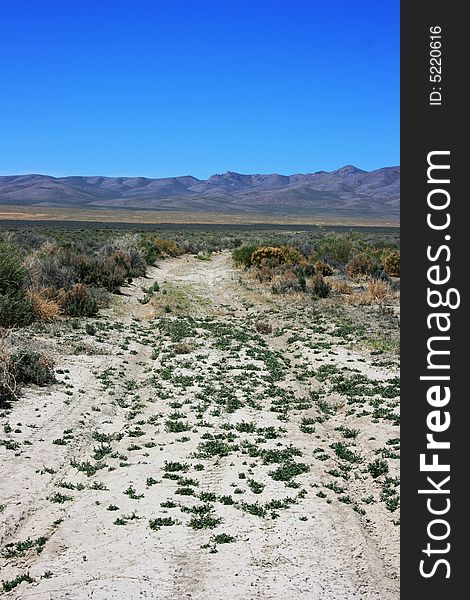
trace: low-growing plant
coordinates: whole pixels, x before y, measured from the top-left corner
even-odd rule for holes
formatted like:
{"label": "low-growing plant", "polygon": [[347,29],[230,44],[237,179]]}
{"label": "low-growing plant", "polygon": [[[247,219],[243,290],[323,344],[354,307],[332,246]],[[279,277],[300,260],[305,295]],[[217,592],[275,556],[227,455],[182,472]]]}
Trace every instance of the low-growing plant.
{"label": "low-growing plant", "polygon": [[335,452],[338,457],[339,458],[348,462],[355,463],[359,463],[363,461],[362,457],[350,449],[347,445],[342,442],[336,442],[330,445],[330,446]]}
{"label": "low-growing plant", "polygon": [[177,524],[177,521],[171,517],[159,517],[149,521],[149,525],[150,529],[157,531],[161,529],[163,527],[173,526],[173,525]]}
{"label": "low-growing plant", "polygon": [[376,459],[368,465],[367,469],[373,478],[375,479],[381,476],[381,475],[385,475],[389,473],[389,468],[388,463],[384,460],[380,459]]}
{"label": "low-growing plant", "polygon": [[12,590],[23,582],[32,583],[35,581],[30,575],[29,573],[24,573],[11,580],[2,580],[2,591],[6,593],[10,592]]}
{"label": "low-growing plant", "polygon": [[222,518],[212,515],[214,514],[206,513],[205,514],[197,515],[193,516],[189,522],[190,527],[197,530],[202,529],[212,529],[219,525],[222,521]]}
{"label": "low-growing plant", "polygon": [[269,473],[272,478],[277,481],[282,481],[287,482],[291,480],[295,477],[301,474],[305,473],[309,471],[309,467],[304,463],[291,462],[287,462],[282,464],[275,470]]}
{"label": "low-growing plant", "polygon": [[232,543],[236,541],[236,538],[230,535],[225,533],[221,533],[216,535],[211,538],[211,541],[216,544],[221,544]]}
{"label": "low-growing plant", "polygon": [[254,494],[258,494],[262,493],[265,487],[265,484],[263,484],[253,479],[248,479],[247,482],[250,489]]}
{"label": "low-growing plant", "polygon": [[93,336],[96,334],[97,330],[95,325],[91,323],[86,323],[85,328],[85,332],[89,335]]}
{"label": "low-growing plant", "polygon": [[189,465],[187,463],[183,463],[170,461],[165,461],[163,468],[164,471],[172,473],[175,472],[182,471],[180,472],[185,472],[189,469]]}

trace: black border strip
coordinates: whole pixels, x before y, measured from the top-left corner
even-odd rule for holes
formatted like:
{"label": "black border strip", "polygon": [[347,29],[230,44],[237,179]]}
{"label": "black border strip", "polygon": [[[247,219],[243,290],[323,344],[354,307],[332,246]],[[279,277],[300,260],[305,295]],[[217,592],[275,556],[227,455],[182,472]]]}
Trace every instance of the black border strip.
{"label": "black border strip", "polygon": [[[468,293],[469,225],[466,218],[468,198],[464,183],[469,168],[466,164],[468,152],[464,146],[470,106],[464,91],[468,70],[464,64],[468,34],[461,3],[430,1],[419,4],[410,2],[401,4],[401,140],[402,316],[401,320],[402,342],[402,447],[401,468],[402,498],[401,537],[401,599],[451,599],[465,597],[467,575],[470,571],[467,565],[467,534],[469,529],[467,514],[467,442],[470,438],[469,397],[464,374],[469,371],[467,338],[470,330],[465,309]],[[451,287],[459,291],[461,302],[459,308],[429,307],[427,297],[427,287],[445,292]],[[445,421],[447,411],[451,421],[447,430],[434,434],[435,440],[450,441],[450,449],[426,450],[426,434],[430,432],[427,416],[433,411],[439,410],[439,416],[430,417],[432,426]],[[427,398],[427,391],[431,385],[449,386],[451,395],[449,403],[432,407]],[[430,27],[441,28],[441,60],[431,65]],[[420,456],[426,452],[426,462],[430,463],[435,452],[439,463],[450,465],[450,471],[420,471]],[[433,155],[430,161],[450,165],[450,171],[434,169],[429,179],[440,179],[439,183],[427,180],[428,154],[434,151],[450,151],[449,155]],[[437,319],[432,319],[430,329],[426,318],[433,312],[447,312],[451,324],[448,332],[437,332]],[[431,347],[450,350],[450,355],[428,356],[427,342],[432,335],[449,336],[449,340],[434,340]],[[448,228],[434,231],[427,223],[427,215],[444,223],[447,211],[451,220]],[[428,194],[434,189],[446,191],[432,194],[430,202],[446,204],[447,193],[450,199],[449,206],[442,210],[429,209]],[[450,268],[450,282],[430,285],[428,276],[442,278]],[[434,485],[450,493],[418,493],[419,489],[436,490],[426,477],[434,478]],[[432,91],[442,93],[441,103],[430,105],[430,95]],[[450,376],[450,381],[420,380],[420,376]],[[430,260],[427,255],[428,245],[433,258],[441,246],[449,246],[450,254],[443,248],[436,259]],[[441,366],[450,365],[449,369],[429,369],[428,358]],[[439,68],[431,71],[430,66],[441,66],[442,81],[438,81]],[[435,511],[449,509],[441,515],[431,515],[429,507]],[[440,267],[429,274],[428,268],[435,265]],[[441,522],[430,524],[435,519],[446,521],[450,527]],[[428,532],[443,539],[432,540]],[[429,577],[420,574],[420,560],[422,569]],[[434,102],[438,102],[438,94],[433,95]]]}

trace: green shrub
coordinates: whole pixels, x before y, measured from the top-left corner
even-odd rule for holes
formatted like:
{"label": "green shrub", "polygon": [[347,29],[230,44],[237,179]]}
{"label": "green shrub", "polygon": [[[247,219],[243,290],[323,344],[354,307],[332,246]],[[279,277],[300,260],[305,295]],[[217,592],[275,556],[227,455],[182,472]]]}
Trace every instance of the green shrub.
{"label": "green shrub", "polygon": [[6,327],[23,326],[30,324],[34,319],[34,312],[30,301],[27,297],[25,291],[27,272],[23,266],[16,250],[13,246],[0,241],[0,326]]}
{"label": "green shrub", "polygon": [[26,326],[30,324],[34,321],[35,315],[31,302],[23,291],[14,291],[6,294],[0,294],[0,326],[7,328],[18,326]]}
{"label": "green shrub", "polygon": [[298,265],[294,268],[294,272],[297,277],[297,278],[298,285],[303,292],[304,290],[305,292],[307,283],[306,278],[306,274],[305,270],[303,266]]}
{"label": "green shrub", "polygon": [[182,254],[182,250],[178,243],[172,240],[168,240],[159,238],[155,238],[154,241],[155,246],[159,249],[162,254],[168,256],[172,257],[176,257]]}
{"label": "green shrub", "polygon": [[315,272],[323,276],[329,276],[333,275],[333,270],[331,266],[327,263],[323,261],[319,260],[314,263]]}
{"label": "green shrub", "polygon": [[318,298],[325,298],[329,295],[331,290],[331,286],[325,281],[321,275],[317,275],[313,281],[311,291],[314,296]]}
{"label": "green shrub", "polygon": [[147,263],[145,259],[144,252],[141,246],[139,235],[125,235],[125,236],[116,238],[116,239],[106,245],[103,249],[105,255],[110,256],[120,254],[125,256],[125,265],[128,277],[132,278],[145,276],[147,267]]}
{"label": "green shrub", "polygon": [[376,264],[372,258],[366,254],[361,252],[354,256],[352,258],[348,263],[346,269],[348,273],[351,277],[354,277],[362,275],[367,275],[371,273],[376,265]]}
{"label": "green shrub", "polygon": [[284,258],[284,262],[289,263],[293,265],[300,265],[306,262],[304,257],[299,251],[299,250],[291,246],[283,245],[280,249],[282,253]]}
{"label": "green shrub", "polygon": [[147,264],[154,265],[157,260],[166,256],[175,257],[180,255],[184,252],[179,244],[172,240],[167,240],[159,238],[153,234],[143,234],[140,240],[140,246]]}
{"label": "green shrub", "polygon": [[178,522],[171,517],[159,517],[149,521],[149,525],[150,529],[155,530],[157,531],[161,529],[161,527],[168,526],[172,526],[176,524]]}
{"label": "green shrub", "polygon": [[69,289],[78,279],[81,266],[85,260],[84,256],[72,252],[71,248],[59,248],[47,242],[40,250],[30,255],[28,262],[28,267],[30,286],[35,289],[50,288],[57,290],[62,288]]}
{"label": "green shrub", "polygon": [[346,264],[352,257],[354,253],[358,251],[358,243],[354,238],[350,236],[329,235],[324,237],[317,243],[313,255],[316,259],[328,262],[332,261]]}
{"label": "green shrub", "polygon": [[123,286],[127,280],[130,264],[121,253],[117,253],[106,258],[98,257],[94,257],[86,261],[82,265],[81,270],[80,281],[85,284],[104,288],[112,293],[118,292],[121,286]]}
{"label": "green shrub", "polygon": [[15,247],[0,240],[0,294],[8,294],[12,292],[21,290],[24,286],[27,274],[25,269],[22,264]]}
{"label": "green shrub", "polygon": [[232,257],[234,261],[238,266],[242,266],[248,268],[252,266],[252,258],[253,254],[257,251],[258,247],[254,245],[245,245],[245,244],[232,251]]}
{"label": "green shrub", "polygon": [[394,277],[400,277],[400,251],[396,250],[397,251],[393,251],[382,259],[382,265],[384,270],[389,276]]}
{"label": "green shrub", "polygon": [[98,312],[98,305],[95,299],[91,295],[86,286],[82,284],[75,284],[71,290],[65,291],[61,294],[60,303],[63,313],[69,316],[76,317],[82,316],[89,317],[95,316]]}
{"label": "green shrub", "polygon": [[258,248],[252,255],[252,264],[258,267],[268,262],[271,264],[281,264],[287,261],[281,248],[268,246]]}
{"label": "green shrub", "polygon": [[0,350],[0,408],[5,408],[9,407],[11,402],[16,399],[19,391],[22,385],[33,384],[42,386],[55,381],[53,369],[53,362],[49,359],[38,353],[27,351],[10,354],[4,350]]}
{"label": "green shrub", "polygon": [[27,351],[11,354],[11,367],[17,384],[35,384],[41,386],[51,383],[55,380],[53,368],[53,362],[39,353]]}

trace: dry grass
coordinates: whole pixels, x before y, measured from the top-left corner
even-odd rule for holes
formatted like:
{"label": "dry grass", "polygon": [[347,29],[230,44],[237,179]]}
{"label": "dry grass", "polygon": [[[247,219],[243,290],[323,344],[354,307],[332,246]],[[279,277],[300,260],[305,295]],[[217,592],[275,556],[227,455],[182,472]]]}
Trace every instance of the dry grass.
{"label": "dry grass", "polygon": [[378,280],[373,279],[368,282],[367,287],[364,291],[346,296],[343,300],[348,304],[363,305],[381,304],[386,300],[392,298],[393,294],[388,283]]}
{"label": "dry grass", "polygon": [[148,314],[150,319],[157,318],[167,314],[171,314],[180,316],[185,315],[193,315],[197,314],[203,310],[207,310],[208,303],[206,299],[200,296],[191,285],[180,283],[176,284],[167,281],[160,292],[153,294],[148,304],[149,310]]}
{"label": "dry grass", "polygon": [[184,224],[188,223],[211,224],[290,224],[335,225],[381,227],[388,226],[399,227],[399,220],[393,217],[385,221],[361,216],[349,217],[326,215],[290,217],[283,215],[272,215],[251,213],[238,215],[213,212],[159,211],[160,210],[135,211],[131,209],[81,209],[77,208],[25,207],[10,205],[2,205],[0,209],[0,220],[68,221],[88,223],[111,222],[136,224],[155,223],[167,223]]}
{"label": "dry grass", "polygon": [[349,284],[344,281],[339,281],[332,279],[330,282],[332,287],[332,291],[339,294],[343,294],[348,295],[353,293],[353,289]]}
{"label": "dry grass", "polygon": [[173,349],[176,354],[189,354],[193,352],[196,348],[197,346],[193,343],[183,342],[179,342],[173,346]]}
{"label": "dry grass", "polygon": [[3,340],[0,340],[0,407],[4,399],[9,399],[10,397],[14,397],[17,389],[17,383],[12,371],[12,366],[10,353],[6,349]]}
{"label": "dry grass", "polygon": [[28,296],[32,304],[36,316],[39,321],[46,322],[51,322],[57,320],[61,313],[61,309],[59,303],[54,297],[52,290],[48,289],[44,289],[36,290],[32,289],[28,291]]}

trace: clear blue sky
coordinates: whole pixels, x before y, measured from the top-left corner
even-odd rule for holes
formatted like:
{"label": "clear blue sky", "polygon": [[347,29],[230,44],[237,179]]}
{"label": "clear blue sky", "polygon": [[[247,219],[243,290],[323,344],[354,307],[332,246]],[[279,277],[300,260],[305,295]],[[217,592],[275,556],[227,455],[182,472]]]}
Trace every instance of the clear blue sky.
{"label": "clear blue sky", "polygon": [[167,0],[2,0],[0,7],[1,36],[0,41],[0,174],[41,173],[55,175],[138,175],[154,177],[192,174],[202,178],[229,170],[247,173],[291,173],[335,169],[349,163],[368,170],[399,163],[399,0],[282,0],[193,1]]}

